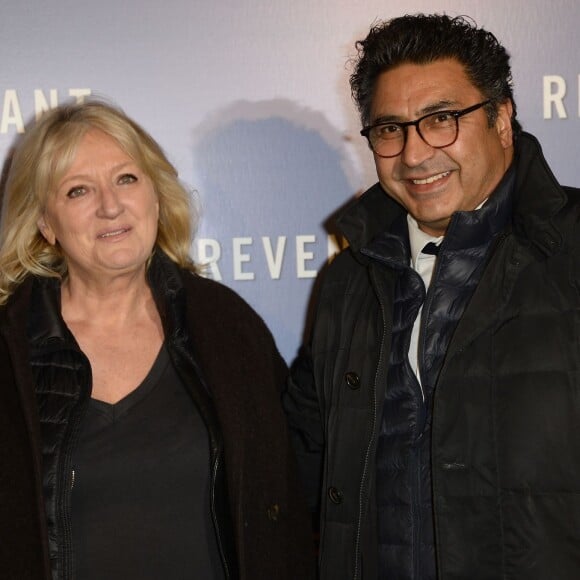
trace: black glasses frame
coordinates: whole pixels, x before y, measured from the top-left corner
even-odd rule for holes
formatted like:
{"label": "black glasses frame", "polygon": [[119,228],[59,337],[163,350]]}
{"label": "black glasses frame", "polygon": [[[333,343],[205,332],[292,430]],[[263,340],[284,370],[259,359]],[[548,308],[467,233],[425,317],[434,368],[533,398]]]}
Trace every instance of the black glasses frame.
{"label": "black glasses frame", "polygon": [[[427,114],[413,121],[401,122],[381,122],[364,127],[359,133],[368,140],[369,146],[374,153],[380,157],[385,158],[392,158],[401,154],[405,148],[407,137],[407,128],[411,126],[415,127],[418,134],[425,143],[431,147],[436,148],[444,148],[450,146],[457,140],[459,133],[459,118],[491,103],[493,99],[489,99],[461,110],[442,110]],[[456,126],[455,137],[451,142],[441,146],[434,146],[429,143],[422,134],[419,125],[424,119],[442,114],[447,114],[452,116],[455,120]],[[395,125],[399,127],[403,130],[403,139],[401,148],[398,153],[390,155],[381,155],[376,152],[370,137],[370,132],[375,128],[388,125]]]}

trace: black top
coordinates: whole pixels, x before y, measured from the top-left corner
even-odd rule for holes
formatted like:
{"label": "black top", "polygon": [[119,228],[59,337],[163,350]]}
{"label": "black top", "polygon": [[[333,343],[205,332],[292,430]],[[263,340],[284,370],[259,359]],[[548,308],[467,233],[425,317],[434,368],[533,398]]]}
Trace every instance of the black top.
{"label": "black top", "polygon": [[171,364],[168,352],[163,347],[147,377],[137,389],[114,405],[92,399],[82,423],[79,442],[73,457],[74,475],[72,495],[72,529],[76,580],[90,580],[138,578],[142,580],[179,579],[183,578],[214,579],[223,577],[209,506],[210,461],[207,430],[192,400]]}

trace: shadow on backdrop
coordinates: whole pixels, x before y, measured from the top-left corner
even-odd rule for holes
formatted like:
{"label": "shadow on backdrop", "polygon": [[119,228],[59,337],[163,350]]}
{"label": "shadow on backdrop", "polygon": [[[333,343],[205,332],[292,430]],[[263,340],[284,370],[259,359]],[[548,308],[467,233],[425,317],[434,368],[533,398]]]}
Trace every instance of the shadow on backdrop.
{"label": "shadow on backdrop", "polygon": [[[195,173],[192,180],[200,195],[203,209],[203,218],[198,237],[216,239],[220,245],[219,271],[223,282],[236,290],[259,312],[269,325],[286,360],[291,360],[301,342],[309,298],[316,273],[329,258],[327,218],[355,194],[357,178],[346,154],[347,140],[321,113],[304,108],[288,100],[278,100],[252,103],[240,101],[214,114],[194,130],[193,160]],[[244,280],[235,275],[233,264],[235,258],[234,241],[244,237],[242,249],[246,260],[243,264]],[[272,277],[271,256],[278,249],[279,278]],[[309,236],[301,248],[300,236]],[[270,267],[265,246],[270,248]],[[282,235],[286,243],[282,251]]]}

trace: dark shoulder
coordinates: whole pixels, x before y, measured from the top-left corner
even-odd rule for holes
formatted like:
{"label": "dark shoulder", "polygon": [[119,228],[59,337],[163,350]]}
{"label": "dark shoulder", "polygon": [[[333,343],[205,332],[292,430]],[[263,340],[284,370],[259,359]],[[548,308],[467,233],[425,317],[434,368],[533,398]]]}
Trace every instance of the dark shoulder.
{"label": "dark shoulder", "polygon": [[10,324],[18,328],[25,328],[29,311],[34,277],[29,275],[22,283],[17,286],[9,297],[6,303],[0,306],[0,325],[4,326]]}
{"label": "dark shoulder", "polygon": [[567,186],[563,186],[563,189],[567,197],[567,203],[566,208],[574,208],[577,212],[580,207],[580,188],[578,188]]}
{"label": "dark shoulder", "polygon": [[220,367],[220,361],[228,360],[234,368],[240,368],[244,364],[250,364],[256,367],[271,369],[267,373],[274,373],[276,385],[281,385],[287,371],[286,366],[278,350],[273,336],[261,316],[238,294],[223,284],[191,272],[181,270],[185,293],[187,326],[196,353],[207,372],[216,365]]}
{"label": "dark shoulder", "polygon": [[552,221],[560,235],[558,242],[558,246],[561,252],[569,255],[572,270],[580,288],[580,269],[578,266],[578,260],[580,256],[580,189],[566,186],[560,186],[565,196],[565,203],[557,213],[553,216]]}
{"label": "dark shoulder", "polygon": [[369,261],[367,257],[349,247],[343,250],[333,259],[331,263],[324,267],[319,274],[321,287],[323,288],[336,285],[348,285],[349,281],[357,278],[361,276],[367,277],[367,266]]}
{"label": "dark shoulder", "polygon": [[566,202],[564,206],[555,217],[555,222],[565,234],[571,230],[577,235],[580,228],[580,189],[578,188],[563,186],[562,188],[566,196]]}
{"label": "dark shoulder", "polygon": [[220,282],[202,276],[196,273],[182,269],[182,277],[184,285],[188,295],[203,301],[209,306],[212,303],[223,307],[247,309],[253,310],[250,306],[242,297],[229,287]]}
{"label": "dark shoulder", "polygon": [[227,321],[229,326],[234,325],[251,324],[252,329],[267,330],[266,324],[258,313],[238,294],[230,288],[221,283],[189,271],[182,270],[182,278],[186,294],[187,308],[188,312],[192,313],[200,320],[205,320],[209,324],[220,324]]}

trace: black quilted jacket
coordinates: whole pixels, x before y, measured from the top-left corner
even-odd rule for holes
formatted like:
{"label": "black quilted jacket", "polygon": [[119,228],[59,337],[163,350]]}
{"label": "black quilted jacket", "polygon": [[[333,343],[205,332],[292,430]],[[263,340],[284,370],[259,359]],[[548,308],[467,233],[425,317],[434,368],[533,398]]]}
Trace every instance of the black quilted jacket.
{"label": "black quilted jacket", "polygon": [[[580,565],[580,191],[559,186],[548,167],[535,138],[523,133],[516,144],[514,210],[509,225],[496,237],[480,281],[453,334],[435,386],[432,415],[431,474],[438,580],[577,580]],[[313,506],[320,497],[321,523],[320,571],[322,580],[377,579],[376,449],[391,347],[396,272],[359,251],[400,217],[403,210],[376,185],[353,204],[339,222],[351,246],[331,264],[320,289],[311,345],[295,363],[285,403]]]}

